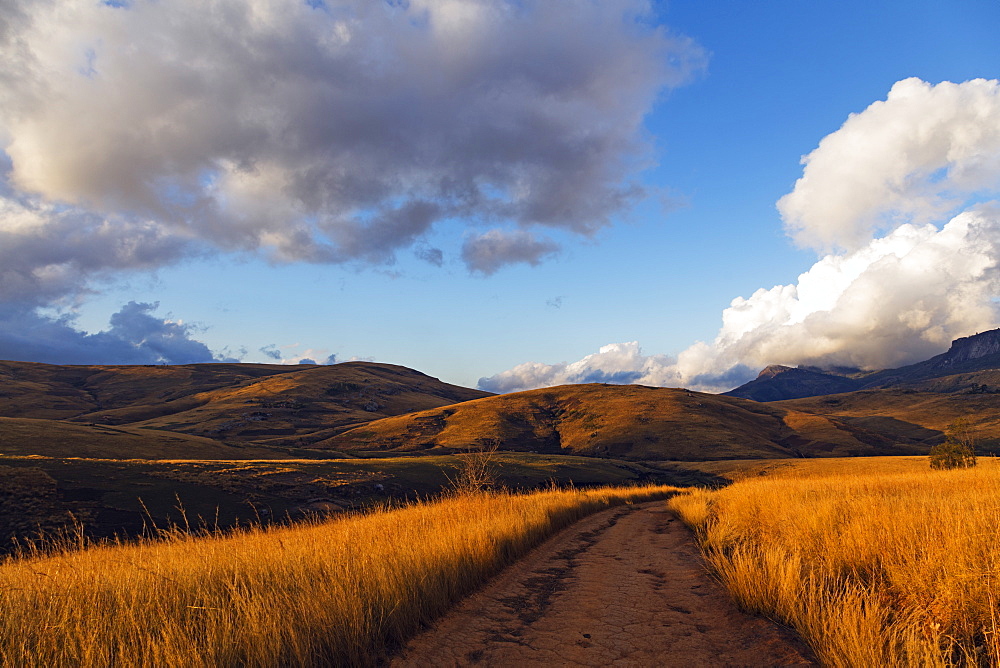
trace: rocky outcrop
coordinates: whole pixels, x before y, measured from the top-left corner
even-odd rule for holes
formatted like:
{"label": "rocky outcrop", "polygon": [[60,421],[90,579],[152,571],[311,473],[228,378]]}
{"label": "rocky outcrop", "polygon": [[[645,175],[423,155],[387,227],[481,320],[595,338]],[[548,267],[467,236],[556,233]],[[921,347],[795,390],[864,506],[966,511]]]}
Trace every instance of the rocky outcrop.
{"label": "rocky outcrop", "polygon": [[948,352],[944,354],[941,364],[948,366],[967,361],[985,358],[991,356],[1000,355],[1000,329],[997,329],[954,340]]}

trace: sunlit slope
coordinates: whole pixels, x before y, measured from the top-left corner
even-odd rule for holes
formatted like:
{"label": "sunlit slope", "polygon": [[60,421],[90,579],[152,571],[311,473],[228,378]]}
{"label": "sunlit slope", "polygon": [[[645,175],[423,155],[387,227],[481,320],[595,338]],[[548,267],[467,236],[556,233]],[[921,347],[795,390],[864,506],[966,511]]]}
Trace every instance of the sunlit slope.
{"label": "sunlit slope", "polygon": [[321,442],[316,446],[346,451],[380,450],[423,451],[438,449],[468,449],[496,443],[503,449],[602,456],[629,459],[673,459],[688,460],[926,453],[929,446],[917,439],[887,439],[877,432],[829,418],[757,402],[678,389],[595,384],[563,386],[496,396],[418,413],[380,420],[351,430]]}
{"label": "sunlit slope", "polygon": [[271,459],[288,455],[282,452],[262,447],[229,445],[203,437],[157,430],[130,427],[72,423],[59,421],[24,418],[0,418],[0,455],[133,459]]}
{"label": "sunlit slope", "polygon": [[166,366],[63,366],[3,361],[0,365],[0,416],[42,419],[57,419],[89,424],[138,427],[178,432],[227,441],[254,442],[270,445],[297,445],[325,438],[346,428],[375,419],[485,397],[488,393],[447,384],[416,371],[395,365],[355,362],[326,366],[305,365],[295,366],[234,364],[209,364]]}

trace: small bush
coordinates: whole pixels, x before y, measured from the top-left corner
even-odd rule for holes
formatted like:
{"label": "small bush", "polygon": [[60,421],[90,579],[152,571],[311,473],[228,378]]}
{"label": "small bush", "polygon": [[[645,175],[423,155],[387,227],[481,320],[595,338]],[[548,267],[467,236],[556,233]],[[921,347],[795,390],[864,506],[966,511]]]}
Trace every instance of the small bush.
{"label": "small bush", "polygon": [[946,433],[946,440],[942,443],[933,447],[930,451],[930,464],[932,469],[945,469],[968,468],[976,465],[975,443],[967,421],[960,418],[950,425]]}
{"label": "small bush", "polygon": [[945,469],[968,468],[976,466],[976,456],[973,447],[948,439],[944,443],[934,446],[930,452],[930,464],[932,469]]}

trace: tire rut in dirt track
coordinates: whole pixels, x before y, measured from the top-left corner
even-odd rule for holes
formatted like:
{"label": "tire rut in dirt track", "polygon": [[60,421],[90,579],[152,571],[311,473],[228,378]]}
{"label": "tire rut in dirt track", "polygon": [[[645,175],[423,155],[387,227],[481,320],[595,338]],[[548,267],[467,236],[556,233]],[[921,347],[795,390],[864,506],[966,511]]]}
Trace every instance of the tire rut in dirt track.
{"label": "tire rut in dirt track", "polygon": [[408,644],[392,662],[392,666],[727,666],[804,666],[816,664],[808,649],[788,630],[740,611],[708,573],[691,533],[659,502],[614,508],[588,517],[550,539]]}

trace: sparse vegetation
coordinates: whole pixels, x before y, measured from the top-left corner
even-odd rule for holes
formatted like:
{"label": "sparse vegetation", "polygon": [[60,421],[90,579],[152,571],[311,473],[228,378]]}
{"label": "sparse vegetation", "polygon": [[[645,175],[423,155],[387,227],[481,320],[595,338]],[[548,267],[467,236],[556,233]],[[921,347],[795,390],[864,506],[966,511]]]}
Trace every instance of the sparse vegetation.
{"label": "sparse vegetation", "polygon": [[500,444],[499,439],[490,439],[485,443],[465,453],[458,455],[459,464],[453,478],[449,477],[449,481],[454,492],[458,494],[472,494],[495,489],[497,482],[498,472],[497,454]]}
{"label": "sparse vegetation", "polygon": [[862,473],[832,461],[834,472],[824,473],[822,461],[798,470],[790,463],[775,473],[748,475],[731,486],[715,492],[697,490],[674,498],[669,503],[697,533],[709,563],[741,604],[790,624],[811,644],[825,666],[909,666],[1000,665],[1000,631],[997,612],[1000,587],[1000,466],[938,472],[917,468],[917,460],[899,463],[887,459],[884,471],[871,459]]}
{"label": "sparse vegetation", "polygon": [[618,504],[665,498],[677,488],[648,487],[536,492],[532,495],[468,494],[412,506],[301,526],[251,530],[233,535],[194,536],[178,533],[166,541],[90,548],[23,557],[0,565],[0,663],[4,666],[182,666],[373,665],[416,630],[550,534],[589,513]]}

